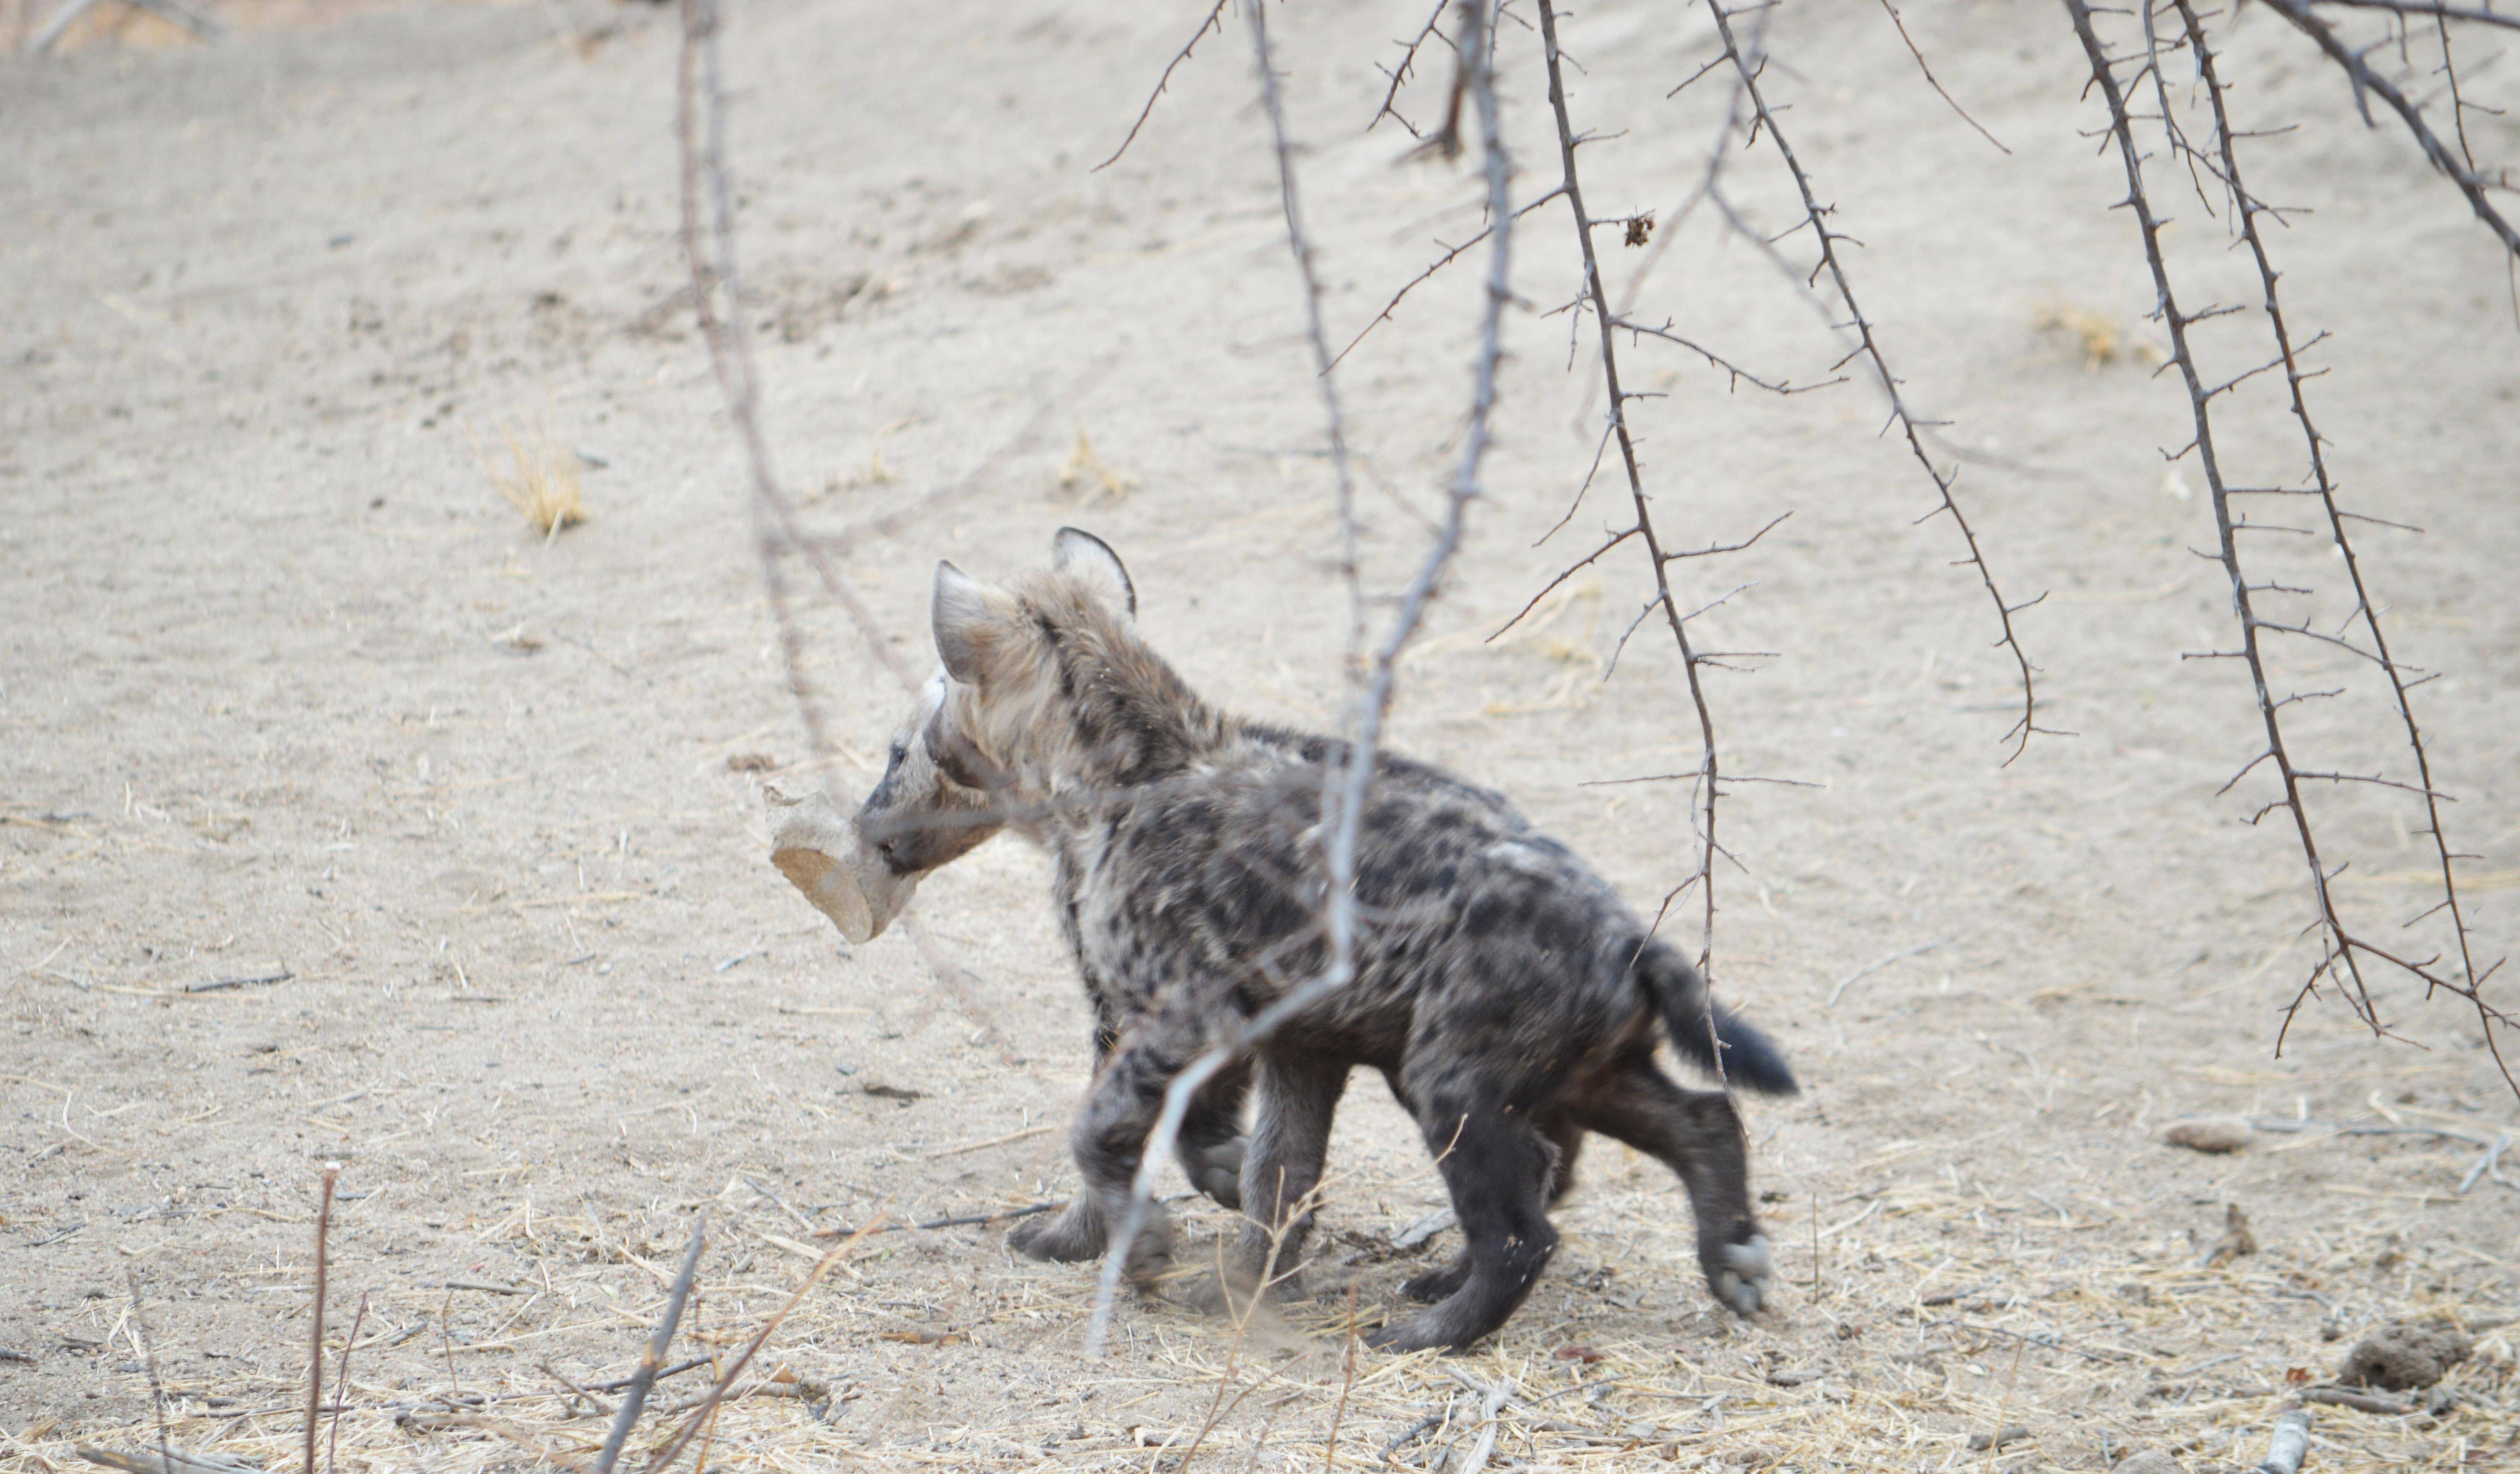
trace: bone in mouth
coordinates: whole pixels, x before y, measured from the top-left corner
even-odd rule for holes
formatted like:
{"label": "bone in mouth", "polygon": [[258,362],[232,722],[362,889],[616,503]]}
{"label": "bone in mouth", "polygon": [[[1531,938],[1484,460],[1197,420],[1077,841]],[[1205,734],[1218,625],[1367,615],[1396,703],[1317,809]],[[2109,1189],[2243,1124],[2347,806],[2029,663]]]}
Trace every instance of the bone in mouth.
{"label": "bone in mouth", "polygon": [[852,816],[820,791],[796,798],[771,786],[764,791],[776,826],[771,862],[855,945],[877,938],[909,903],[919,877],[895,875],[861,835]]}

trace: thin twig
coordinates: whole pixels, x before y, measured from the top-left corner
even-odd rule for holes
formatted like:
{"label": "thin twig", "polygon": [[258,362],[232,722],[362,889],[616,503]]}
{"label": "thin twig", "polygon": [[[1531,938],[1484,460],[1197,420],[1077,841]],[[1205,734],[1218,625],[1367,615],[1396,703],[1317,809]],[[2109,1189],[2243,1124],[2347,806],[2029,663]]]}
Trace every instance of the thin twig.
{"label": "thin twig", "polygon": [[[2487,193],[2497,185],[2483,178],[2446,145],[2422,118],[2420,107],[2369,66],[2362,53],[2347,46],[2326,22],[2314,14],[2307,0],[2267,0],[2268,6],[2311,38],[2347,75],[2367,122],[2369,116],[2363,94],[2376,94],[2397,112],[2434,166],[2452,181],[2468,201],[2474,213],[2515,257],[2520,257],[2520,230],[2494,205]],[[2508,25],[2510,18],[2497,18]],[[2480,19],[2472,14],[2461,19]]]}
{"label": "thin twig", "polygon": [[[2313,482],[2355,593],[2357,611],[2372,641],[2373,653],[2390,682],[2394,700],[2420,782],[2411,787],[2424,798],[2428,833],[2440,867],[2444,904],[2452,924],[2464,979],[2471,991],[2481,982],[2458,891],[2429,754],[2411,707],[2406,676],[2393,656],[2348,531],[2324,453],[2325,441],[2311,418],[2303,389],[2309,376],[2300,364],[2278,295],[2277,277],[2256,219],[2269,208],[2248,193],[2242,181],[2232,128],[2211,47],[2192,0],[2176,0],[2213,112],[2222,179],[2233,202],[2232,216],[2259,271],[2268,320],[2284,367],[2292,414],[2302,433]],[[2495,1040],[2491,1018],[2480,1017],[2481,1031],[2507,1083],[2512,1076]]]}
{"label": "thin twig", "polygon": [[[1876,329],[1858,304],[1838,246],[1849,238],[1828,226],[1833,207],[1820,204],[1809,176],[1785,137],[1760,85],[1767,60],[1764,50],[1743,50],[1724,0],[1705,0],[1753,112],[1752,140],[1764,129],[1792,176],[1820,255],[1811,277],[1825,271],[1846,313],[1842,322],[1822,303],[1833,327],[1853,331],[1858,346],[1847,358],[1865,357],[1912,456],[1933,482],[1940,505],[1925,515],[1949,514],[1960,534],[1967,556],[1961,560],[1975,569],[1999,617],[1999,646],[2007,648],[2016,662],[2023,714],[1998,740],[2014,744],[2005,766],[2022,756],[2033,735],[2072,736],[2037,725],[2036,670],[2018,638],[2012,617],[2043,601],[2045,594],[2017,604],[2007,603],[1995,579],[1976,533],[1952,493],[1958,470],[1946,472],[1935,465],[1923,443],[1923,424],[1912,412],[1879,343]],[[1706,191],[1729,224],[1809,290],[1809,278],[1778,255],[1772,239],[1752,228],[1709,175]]]}
{"label": "thin twig", "polygon": [[336,1391],[328,1435],[325,1464],[326,1474],[333,1474],[337,1455],[341,1409],[346,1401],[350,1354],[356,1347],[369,1306],[369,1294],[362,1292],[351,1331],[345,1339],[343,1351],[338,1362]]}
{"label": "thin twig", "polygon": [[1443,13],[1454,0],[1438,0],[1417,36],[1404,45],[1404,55],[1398,67],[1389,70],[1390,83],[1373,118],[1369,121],[1366,131],[1370,132],[1385,116],[1391,116],[1415,137],[1421,137],[1417,128],[1394,106],[1398,92],[1405,83],[1414,66],[1419,49],[1429,37],[1444,41],[1447,46],[1453,44],[1437,28]]}
{"label": "thin twig", "polygon": [[2001,152],[2008,156],[2013,152],[1972,116],[1958,103],[1933,74],[1922,53],[1909,32],[1898,10],[1891,0],[1881,0],[1882,7],[1890,18],[1928,84],[1952,108],[1953,112]]}
{"label": "thin twig", "polygon": [[1660,329],[1614,315],[1610,320],[1613,327],[1630,334],[1651,336],[1683,347],[1698,355],[1711,366],[1725,372],[1733,387],[1745,380],[1757,387],[1782,396],[1827,388],[1846,381],[1843,375],[1813,384],[1795,385],[1788,380],[1780,378],[1772,381],[1746,370],[1700,344],[1674,332],[1668,323]]}
{"label": "thin twig", "polygon": [[1333,1474],[1338,1435],[1355,1377],[1356,1366],[1358,1284],[1352,1279],[1348,1288],[1342,1381],[1339,1400],[1335,1406],[1325,1448],[1324,1474]]}
{"label": "thin twig", "polygon": [[681,1267],[637,1369],[627,1383],[621,1404],[594,1465],[594,1474],[610,1474],[655,1382],[689,1298],[704,1239],[704,1219],[696,1217]]}
{"label": "thin twig", "polygon": [[1156,84],[1125,137],[1115,152],[1088,172],[1099,172],[1118,160],[1139,134],[1156,103],[1166,91],[1173,72],[1191,57],[1195,47],[1212,28],[1222,34],[1221,14],[1228,0],[1217,0],[1191,38],[1165,67]]}
{"label": "thin twig", "polygon": [[677,1435],[658,1455],[647,1465],[646,1474],[662,1474],[711,1416],[754,1356],[808,1293],[867,1235],[880,1229],[883,1220],[879,1218],[825,1253],[807,1277],[753,1337],[734,1362],[728,1366]]}
{"label": "thin twig", "polygon": [[[2310,777],[2293,760],[2266,671],[2260,636],[2269,631],[2305,634],[2355,649],[2351,643],[2259,618],[2252,599],[2267,586],[2251,583],[2242,570],[2236,534],[2245,524],[2230,508],[2231,491],[2223,474],[2209,393],[2198,368],[2188,330],[2207,315],[2184,313],[2179,304],[2160,241],[2162,226],[2145,187],[2129,100],[2114,68],[2130,60],[2141,64],[2136,77],[2151,81],[2160,121],[2176,156],[2196,160],[2171,107],[2149,2],[2142,14],[2146,44],[2142,52],[2113,62],[2100,40],[2087,0],[2065,0],[2109,114],[2107,133],[2117,145],[2129,186],[2124,203],[2136,214],[2157,295],[2156,313],[2171,337],[2172,358],[2187,390],[2194,436],[2190,443],[2206,479],[2219,538],[2217,560],[2226,569],[2241,639],[2237,652],[2249,671],[2267,740],[2260,762],[2272,762],[2282,791],[2258,816],[2282,808],[2293,820],[2315,899],[2314,927],[2322,934],[2321,956],[2293,997],[2277,1039],[2278,1051],[2299,1009],[2324,978],[2337,982],[2358,1017],[2378,1037],[2391,1032],[2379,1017],[2361,961],[2365,958],[2383,961],[2436,988],[2461,995],[2476,1008],[2494,1058],[2516,1093],[2520,1091],[2494,1038],[2494,1023],[2506,1020],[2481,997],[2482,978],[2470,971],[2464,986],[2439,974],[2432,965],[2377,947],[2347,928],[2330,886],[2336,872],[2324,864],[2300,787]],[[2213,107],[2221,156],[2205,162],[2231,192],[2244,240],[2252,245],[2293,393],[2293,411],[2312,446],[2314,471],[2340,546],[2347,549],[2314,426],[2299,393],[2303,376],[2272,291],[2274,276],[2253,219],[2262,208],[2242,184],[2222,91],[2198,19],[2186,0],[2172,0],[2187,25],[2186,38]],[[2411,740],[2420,744],[2395,662],[2380,653],[2359,651],[2390,671]],[[2376,633],[2376,620],[2358,570],[2358,613]],[[2422,787],[2428,806],[2437,800],[2427,771]],[[2446,843],[2441,849],[2446,885],[2452,884]]]}
{"label": "thin twig", "polygon": [[[1375,316],[1330,361],[1333,367],[1344,359],[1376,327],[1387,320],[1409,293],[1474,246],[1490,239],[1493,229],[1492,225],[1458,246],[1447,247],[1444,254],[1402,287]],[[1553,189],[1526,202],[1512,214],[1514,220],[1556,198],[1558,191]]]}
{"label": "thin twig", "polygon": [[[1578,141],[1567,103],[1553,3],[1544,0],[1539,11],[1544,59],[1561,163],[1560,189],[1569,205],[1583,271],[1583,291],[1595,316],[1608,415],[1631,495],[1636,531],[1644,543],[1655,592],[1652,603],[1661,608],[1681,656],[1686,685],[1695,712],[1701,744],[1693,822],[1699,843],[1694,875],[1699,880],[1703,921],[1696,965],[1710,979],[1717,900],[1712,870],[1717,849],[1717,806],[1720,795],[1718,747],[1700,670],[1704,658],[1691,648],[1684,617],[1671,592],[1668,559],[1644,486],[1626,411],[1633,397],[1621,388],[1614,329],[1624,326],[1611,312],[1592,238],[1592,221],[1585,208],[1576,159]],[[1717,1071],[1721,1080],[1724,1068],[1718,1051]]]}
{"label": "thin twig", "polygon": [[1349,603],[1346,676],[1352,684],[1361,673],[1367,630],[1366,603],[1361,583],[1353,471],[1342,405],[1333,373],[1335,361],[1328,349],[1321,309],[1322,290],[1314,249],[1304,224],[1294,165],[1295,149],[1287,131],[1278,76],[1272,63],[1264,4],[1254,3],[1247,10],[1263,103],[1269,120],[1289,248],[1301,282],[1307,338],[1315,366],[1315,380],[1322,400],[1327,445],[1333,472],[1335,498],[1341,540],[1339,565]]}
{"label": "thin twig", "polygon": [[2520,16],[2472,7],[2451,5],[2439,0],[2311,0],[2314,4],[2388,12],[2401,17],[2415,15],[2520,29]]}
{"label": "thin twig", "polygon": [[1149,1219],[1158,1166],[1171,1155],[1191,1102],[1208,1082],[1293,1017],[1346,985],[1354,975],[1356,854],[1367,793],[1376,767],[1382,729],[1396,682],[1399,654],[1416,634],[1462,539],[1468,504],[1481,494],[1480,470],[1490,444],[1505,307],[1511,299],[1509,169],[1491,68],[1486,0],[1466,0],[1461,52],[1465,87],[1475,104],[1491,218],[1505,224],[1494,232],[1475,359],[1470,413],[1448,495],[1447,515],[1431,548],[1403,595],[1352,717],[1349,741],[1328,777],[1322,820],[1328,880],[1325,924],[1330,958],[1324,970],[1250,1016],[1172,1079],[1156,1123],[1144,1143],[1128,1211],[1111,1236],[1086,1339],[1089,1356],[1102,1354],[1130,1250]]}
{"label": "thin twig", "polygon": [[322,1177],[321,1195],[315,1232],[308,1391],[303,1431],[303,1474],[316,1474],[316,1448],[321,1403],[321,1385],[323,1365],[323,1332],[328,1295],[328,1251],[329,1222],[338,1169],[329,1166]]}
{"label": "thin twig", "polygon": [[171,1470],[174,1466],[170,1449],[163,1385],[156,1353],[156,1337],[143,1313],[140,1284],[136,1267],[126,1265],[126,1282],[131,1298],[131,1318],[141,1337],[142,1361],[151,1390],[160,1467]]}

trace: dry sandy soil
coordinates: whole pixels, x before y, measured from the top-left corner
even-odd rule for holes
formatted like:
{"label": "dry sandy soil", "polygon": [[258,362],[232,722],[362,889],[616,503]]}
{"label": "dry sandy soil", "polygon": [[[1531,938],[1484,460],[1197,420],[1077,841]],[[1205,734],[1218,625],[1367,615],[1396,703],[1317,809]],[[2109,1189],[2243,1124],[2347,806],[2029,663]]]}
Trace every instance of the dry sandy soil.
{"label": "dry sandy soil", "polygon": [[[145,44],[146,33],[0,63],[0,1470],[74,1467],[72,1445],[154,1440],[150,1349],[181,1448],[293,1463],[311,1306],[312,1217],[338,1162],[328,1340],[364,1309],[338,1426],[342,1468],[581,1466],[603,1426],[564,1392],[625,1375],[695,1218],[706,1218],[691,1354],[728,1354],[804,1279],[820,1228],[974,1217],[1058,1197],[1071,1182],[1059,1127],[1086,1075],[1085,1010],[1043,901],[1044,868],[1001,839],[930,881],[907,928],[854,951],[767,866],[757,769],[853,798],[903,696],[836,605],[805,608],[811,673],[835,716],[840,760],[813,772],[742,515],[741,469],[701,346],[676,294],[671,14],[588,2],[242,12],[217,46]],[[2520,1312],[2520,1165],[2463,1190],[2470,1141],[2410,1132],[2260,1131],[2244,1151],[2182,1151],[2164,1127],[2199,1115],[2445,1129],[2483,1142],[2520,1119],[2470,1016],[2383,978],[2378,1005],[2414,1044],[2375,1043],[2331,998],[2275,1031],[2314,952],[2291,840],[2241,822],[2266,797],[2214,791],[2253,752],[2255,712],[2228,662],[2179,661],[2228,645],[2194,466],[2152,298],[2061,15],[2046,5],[1913,5],[1907,16],[1939,76],[2011,152],[1999,153],[1927,89],[1878,10],[1833,0],[1783,12],[1771,78],[1922,410],[1948,419],[1961,493],[2042,668],[2045,737],[2000,767],[2016,697],[1932,492],[1861,382],[1778,401],[1649,341],[1626,349],[1658,515],[1677,544],[1731,541],[1790,511],[1753,551],[1683,566],[1684,599],[1754,584],[1699,626],[1715,648],[1775,651],[1711,693],[1732,770],[1819,785],[1744,787],[1726,800],[1720,990],[1781,1039],[1807,1090],[1750,1104],[1763,1212],[1781,1246],[1778,1307],[1743,1324],[1697,1283],[1679,1188],[1613,1145],[1558,1217],[1566,1242],[1519,1316],[1465,1358],[1343,1358],[1349,1289],[1368,1325],[1449,1236],[1398,1252],[1389,1240],[1442,1203],[1424,1154],[1378,1085],[1359,1083],[1334,1146],[1318,1297],[1240,1340],[1181,1305],[1124,1305],[1111,1355],[1083,1361],[1089,1273],[1004,1247],[1003,1224],[865,1238],[772,1339],[755,1370],[790,1379],[728,1407],[707,1457],[733,1467],[1168,1467],[1229,1387],[1199,1458],[1216,1467],[2103,1468],[2138,1449],[2248,1465],[2290,1380],[2329,1377],[2350,1340],[2390,1318]],[[1103,533],[1131,560],[1147,629],[1217,699],[1276,719],[1336,722],[1335,517],[1265,129],[1239,26],[1210,38],[1120,163],[1100,172],[1197,5],[746,6],[729,60],[735,157],[774,452],[812,526],[848,538],[838,563],[914,666],[928,659],[921,610],[932,560],[1002,573],[1037,561],[1067,520]],[[2250,155],[2270,199],[2314,208],[2276,234],[2296,326],[2333,334],[2314,392],[2419,693],[2491,958],[2516,940],[2520,334],[2495,246],[2401,136],[2356,124],[2345,88],[2263,10],[2229,36],[2243,117],[2302,125]],[[1573,293],[1562,209],[1526,218],[1502,442],[1466,549],[1405,677],[1396,741],[1509,791],[1646,907],[1688,871],[1684,784],[1577,785],[1688,768],[1695,728],[1666,640],[1602,667],[1643,595],[1633,548],[1581,575],[1515,638],[1479,639],[1610,528],[1622,499],[1607,477],[1545,547],[1595,444],[1589,339],[1551,314]],[[1478,226],[1471,170],[1402,164],[1398,128],[1364,129],[1425,0],[1283,9],[1282,47],[1335,337]],[[1367,558],[1395,588],[1421,548],[1461,422],[1474,297],[1459,268],[1411,298],[1340,370],[1366,476]],[[1723,79],[1663,99],[1710,52],[1688,7],[1587,5],[1566,26],[1598,214],[1672,208],[1702,169]],[[1760,257],[1698,211],[1636,309],[1765,373],[1829,379],[1841,349]],[[2488,1353],[2437,1417],[2321,1408],[2313,1469],[2520,1466],[2520,1392]],[[2316,795],[2347,896],[2382,931],[2429,902],[2418,813],[2373,790]],[[2367,673],[2289,650],[2285,691],[2353,683],[2356,695],[2303,706],[2311,767],[2403,773]],[[576,460],[589,520],[531,537],[492,485],[509,441]],[[1555,181],[1536,45],[1508,25],[1501,63],[1525,197]],[[2193,297],[2247,301],[2245,264],[2192,196],[2168,193]],[[2242,478],[2296,478],[2293,434],[2261,380],[2231,398]],[[1735,151],[1727,177],[1760,225],[1797,219],[1774,155]],[[2338,567],[2322,538],[2272,551],[2334,625]],[[2259,353],[2246,315],[2208,342],[2229,374]],[[2206,1268],[2229,1204],[2258,1252]],[[2520,156],[2520,126],[2478,117],[2481,153]],[[1402,95],[1421,126],[1441,111],[1441,68]]]}

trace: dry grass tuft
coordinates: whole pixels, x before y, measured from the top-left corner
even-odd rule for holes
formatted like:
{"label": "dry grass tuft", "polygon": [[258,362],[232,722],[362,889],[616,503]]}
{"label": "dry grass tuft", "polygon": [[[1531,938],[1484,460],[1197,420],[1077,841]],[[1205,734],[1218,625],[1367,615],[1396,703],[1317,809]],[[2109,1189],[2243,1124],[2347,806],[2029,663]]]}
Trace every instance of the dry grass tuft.
{"label": "dry grass tuft", "polygon": [[2086,368],[2097,369],[2118,361],[2126,349],[2116,326],[2098,314],[2065,305],[2052,303],[2039,308],[2033,319],[2033,327],[2043,335],[2071,338],[2080,347]]}
{"label": "dry grass tuft", "polygon": [[1057,474],[1057,485],[1080,505],[1118,501],[1137,486],[1137,479],[1109,468],[1101,458],[1088,433],[1079,425],[1075,444]]}
{"label": "dry grass tuft", "polygon": [[509,469],[502,470],[475,445],[475,453],[482,461],[484,472],[503,498],[524,516],[530,528],[547,539],[556,538],[560,531],[586,521],[578,459],[573,449],[558,444],[546,426],[538,425],[528,433],[521,425],[503,426],[502,434],[508,453]]}
{"label": "dry grass tuft", "polygon": [[2080,349],[2086,369],[2096,370],[2122,361],[2149,367],[2166,363],[2167,355],[2159,343],[2141,335],[2122,333],[2118,325],[2103,315],[2062,303],[2048,303],[2034,313],[2032,326],[2039,334],[2067,339]]}

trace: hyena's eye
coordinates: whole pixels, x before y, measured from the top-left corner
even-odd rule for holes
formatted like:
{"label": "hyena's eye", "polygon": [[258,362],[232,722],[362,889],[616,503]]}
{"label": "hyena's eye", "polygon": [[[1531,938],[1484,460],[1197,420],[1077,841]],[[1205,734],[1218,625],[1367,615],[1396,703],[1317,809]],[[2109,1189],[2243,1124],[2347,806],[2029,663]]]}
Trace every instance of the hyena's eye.
{"label": "hyena's eye", "polygon": [[907,758],[907,744],[896,738],[890,745],[888,755],[888,768],[897,768]]}

